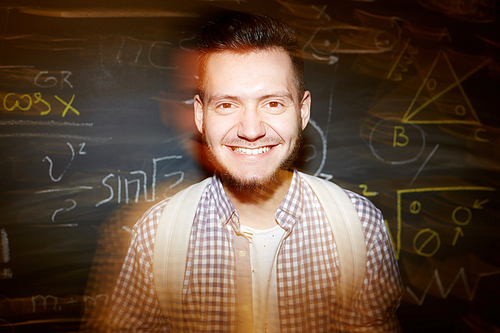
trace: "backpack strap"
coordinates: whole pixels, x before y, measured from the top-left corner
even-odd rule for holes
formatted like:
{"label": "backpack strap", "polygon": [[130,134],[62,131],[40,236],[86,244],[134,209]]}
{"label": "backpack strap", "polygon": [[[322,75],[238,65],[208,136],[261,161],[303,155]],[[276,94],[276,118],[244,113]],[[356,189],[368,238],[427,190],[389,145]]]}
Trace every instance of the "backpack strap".
{"label": "backpack strap", "polygon": [[341,282],[338,286],[338,293],[342,298],[343,309],[348,309],[352,300],[358,295],[362,287],[366,270],[366,247],[365,238],[361,223],[357,212],[349,197],[340,187],[333,183],[316,177],[299,172],[300,176],[308,183],[316,195],[324,210],[331,227],[340,260]]}
{"label": "backpack strap", "polygon": [[161,216],[157,229],[154,247],[153,266],[153,270],[154,282],[158,297],[159,303],[164,313],[169,320],[176,317],[173,313],[182,311],[182,294],[189,242],[193,223],[199,201],[206,187],[212,178],[208,178],[203,181],[190,186],[174,195],[168,202]]}

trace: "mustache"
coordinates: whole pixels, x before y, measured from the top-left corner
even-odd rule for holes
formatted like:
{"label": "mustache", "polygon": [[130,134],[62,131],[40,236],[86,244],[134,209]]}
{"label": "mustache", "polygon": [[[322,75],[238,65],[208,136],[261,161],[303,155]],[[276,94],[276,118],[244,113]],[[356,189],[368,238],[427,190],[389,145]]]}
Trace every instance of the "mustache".
{"label": "mustache", "polygon": [[278,137],[267,137],[265,138],[259,139],[255,141],[250,141],[252,142],[242,139],[236,138],[223,140],[220,144],[227,146],[233,146],[250,148],[254,148],[266,146],[272,146],[280,144],[284,144],[284,140]]}

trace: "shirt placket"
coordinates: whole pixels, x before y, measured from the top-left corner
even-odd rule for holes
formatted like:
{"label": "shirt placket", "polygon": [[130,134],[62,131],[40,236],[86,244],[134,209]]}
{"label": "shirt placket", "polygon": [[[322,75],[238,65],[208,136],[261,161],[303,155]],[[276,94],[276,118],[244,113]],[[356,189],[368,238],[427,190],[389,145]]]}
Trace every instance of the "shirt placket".
{"label": "shirt placket", "polygon": [[237,304],[236,308],[237,318],[237,332],[248,333],[253,332],[253,312],[252,289],[251,259],[250,254],[250,240],[240,230],[240,225],[239,218],[235,210],[233,212],[226,225],[226,231],[230,234],[231,242],[233,248],[235,261],[236,285],[236,290]]}

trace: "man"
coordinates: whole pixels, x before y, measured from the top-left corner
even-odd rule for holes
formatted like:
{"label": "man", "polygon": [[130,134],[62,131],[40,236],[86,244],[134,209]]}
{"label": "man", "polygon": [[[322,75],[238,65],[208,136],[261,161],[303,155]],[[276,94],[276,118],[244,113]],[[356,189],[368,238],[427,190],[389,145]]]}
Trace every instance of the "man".
{"label": "man", "polygon": [[195,123],[202,136],[207,155],[215,168],[215,174],[199,201],[191,232],[184,280],[181,318],[167,318],[163,313],[158,297],[153,274],[153,256],[156,228],[168,200],[163,201],[149,210],[133,229],[131,244],[114,293],[109,324],[111,329],[138,332],[166,332],[179,330],[198,332],[332,332],[336,331],[391,332],[400,330],[395,314],[402,291],[398,268],[381,213],[366,199],[349,191],[345,191],[358,213],[365,236],[367,260],[363,286],[349,308],[342,311],[336,287],[341,281],[336,240],[346,235],[333,235],[323,208],[329,203],[320,202],[308,184],[297,172],[289,170],[301,143],[301,134],[310,117],[311,94],[304,89],[303,64],[293,31],[285,24],[265,16],[235,13],[221,18],[205,27],[201,34],[199,64],[199,94],[194,99]]}

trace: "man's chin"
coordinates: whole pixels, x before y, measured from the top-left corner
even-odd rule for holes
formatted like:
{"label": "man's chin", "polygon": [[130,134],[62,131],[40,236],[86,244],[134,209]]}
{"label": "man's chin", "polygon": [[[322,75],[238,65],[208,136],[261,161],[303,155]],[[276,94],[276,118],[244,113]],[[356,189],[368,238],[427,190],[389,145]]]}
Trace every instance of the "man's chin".
{"label": "man's chin", "polygon": [[222,175],[227,186],[228,186],[235,190],[240,192],[247,191],[252,191],[268,189],[277,187],[279,184],[281,179],[280,175],[285,170],[276,170],[276,171],[266,176],[242,176],[231,174],[228,172],[221,172],[221,176]]}

